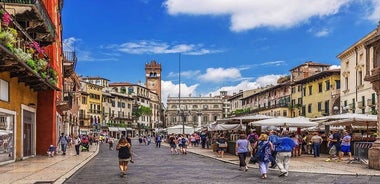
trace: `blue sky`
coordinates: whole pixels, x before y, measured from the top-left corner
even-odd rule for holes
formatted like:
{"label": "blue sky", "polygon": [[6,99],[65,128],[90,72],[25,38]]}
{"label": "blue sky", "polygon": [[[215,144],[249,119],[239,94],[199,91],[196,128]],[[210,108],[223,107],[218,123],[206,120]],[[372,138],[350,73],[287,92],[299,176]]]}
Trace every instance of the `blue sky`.
{"label": "blue sky", "polygon": [[178,87],[179,59],[181,63],[181,95],[186,96],[190,94],[194,96],[216,94],[225,89],[229,94],[243,90],[251,89],[275,83],[279,76],[288,75],[290,69],[307,61],[319,62],[339,66],[339,61],[336,56],[370,32],[375,29],[380,18],[380,1],[376,0],[218,0],[109,0],[105,1],[81,0],[65,0],[63,12],[63,35],[65,50],[75,50],[78,56],[77,73],[83,76],[99,76],[115,82],[128,82],[132,83],[145,82],[145,63],[155,60],[162,65],[162,97],[178,96]]}

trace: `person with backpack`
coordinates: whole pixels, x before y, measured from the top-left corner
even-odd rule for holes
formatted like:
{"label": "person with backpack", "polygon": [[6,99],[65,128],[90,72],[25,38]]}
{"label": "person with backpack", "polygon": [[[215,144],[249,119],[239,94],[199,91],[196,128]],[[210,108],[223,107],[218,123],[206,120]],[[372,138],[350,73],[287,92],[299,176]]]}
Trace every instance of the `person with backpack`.
{"label": "person with backpack", "polygon": [[177,147],[176,144],[176,136],[175,138],[174,134],[171,134],[169,137],[169,142],[171,154],[179,154],[176,148]]}
{"label": "person with backpack", "polygon": [[250,143],[250,145],[252,149],[250,151],[251,155],[254,155],[255,151],[254,146],[257,140],[258,140],[258,136],[256,132],[256,130],[252,130],[252,131],[247,137],[247,139]]}
{"label": "person with backpack", "polygon": [[58,140],[58,146],[59,144],[61,145],[61,149],[63,153],[62,155],[66,155],[66,150],[68,142],[68,140],[67,136],[64,135],[64,133],[61,133],[61,135]]}
{"label": "person with backpack", "polygon": [[271,153],[274,148],[273,144],[269,141],[268,140],[268,135],[266,134],[261,134],[257,141],[256,142],[254,147],[257,148],[257,152],[256,153],[258,156],[259,169],[261,176],[262,179],[266,179],[267,177],[267,173],[269,168],[269,164],[271,157]]}
{"label": "person with backpack", "polygon": [[120,177],[124,177],[124,174],[125,176],[128,169],[128,163],[131,159],[131,145],[123,136],[119,141],[116,147],[116,151],[117,149],[118,151],[119,167],[121,172],[120,173]]}
{"label": "person with backpack", "polygon": [[155,138],[156,148],[160,148],[162,139],[163,138],[159,135],[158,134]]}
{"label": "person with backpack", "polygon": [[189,141],[188,140],[187,135],[186,137],[185,133],[180,141],[182,146],[182,154],[187,154],[187,146]]}

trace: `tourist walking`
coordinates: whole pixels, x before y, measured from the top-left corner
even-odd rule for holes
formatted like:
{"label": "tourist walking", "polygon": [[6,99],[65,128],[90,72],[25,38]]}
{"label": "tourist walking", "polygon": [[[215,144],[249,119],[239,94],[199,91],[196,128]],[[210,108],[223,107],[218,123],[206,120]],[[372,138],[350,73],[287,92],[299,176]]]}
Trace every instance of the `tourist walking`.
{"label": "tourist walking", "polygon": [[61,145],[61,149],[63,153],[63,155],[66,155],[66,148],[68,143],[68,139],[67,136],[64,135],[64,133],[61,133],[61,135],[58,140],[58,146],[59,144]]}
{"label": "tourist walking", "polygon": [[248,167],[246,163],[246,158],[249,152],[248,146],[250,146],[249,142],[246,138],[246,136],[245,134],[241,134],[236,142],[235,149],[235,153],[239,158],[239,164],[240,170],[248,171]]}
{"label": "tourist walking", "polygon": [[[275,130],[271,130],[269,134],[268,141],[269,141],[273,144],[271,145],[275,145],[275,144],[279,138],[279,136],[278,136],[276,131]],[[271,160],[271,164],[270,168],[274,168],[277,167],[276,161],[276,157],[277,153],[275,149],[275,146],[273,150],[272,149]]]}
{"label": "tourist walking", "polygon": [[171,154],[179,154],[179,153],[176,148],[177,147],[176,144],[176,139],[174,135],[175,134],[171,134],[169,137],[169,140],[168,140],[170,147]]}
{"label": "tourist walking", "polygon": [[114,138],[113,137],[109,137],[108,141],[109,145],[109,150],[113,150],[113,146]]}
{"label": "tourist walking", "polygon": [[118,150],[118,154],[120,173],[120,177],[122,177],[127,174],[126,173],[128,169],[128,163],[131,159],[131,149],[130,151],[131,146],[129,142],[123,137],[119,140],[119,141],[116,147],[116,150]]}
{"label": "tourist walking", "polygon": [[282,137],[278,139],[278,140],[275,144],[275,149],[277,153],[276,158],[276,162],[278,167],[280,171],[280,173],[279,177],[286,176],[288,176],[288,172],[290,161],[291,153],[293,149],[296,145],[292,139],[288,137]]}
{"label": "tourist walking", "polygon": [[314,132],[313,135],[313,137],[311,139],[313,146],[314,153],[314,157],[320,157],[320,146],[323,141],[322,137],[318,135],[318,132]]}
{"label": "tourist walking", "polygon": [[189,143],[189,141],[186,135],[184,133],[183,137],[178,141],[181,142],[181,146],[182,144],[181,148],[182,154],[187,154],[187,147]]}
{"label": "tourist walking", "polygon": [[163,138],[159,135],[158,134],[155,138],[156,148],[160,148],[162,139]]}
{"label": "tourist walking", "polygon": [[80,151],[81,139],[77,136],[75,136],[74,139],[74,143],[76,154],[77,155],[79,155]]}
{"label": "tourist walking", "polygon": [[[340,140],[341,138],[339,132],[338,132],[334,130],[332,131],[332,135],[329,136],[329,143],[328,141],[329,149],[329,159],[325,160],[327,162],[331,162],[333,158],[338,152],[340,149]],[[337,161],[339,162],[340,160],[338,159]]]}
{"label": "tourist walking", "polygon": [[256,154],[258,155],[259,170],[261,175],[262,180],[263,179],[266,179],[269,166],[269,164],[271,157],[271,153],[274,148],[272,143],[269,141],[268,140],[268,135],[266,134],[261,134],[254,146],[257,148]]}
{"label": "tourist walking", "polygon": [[223,134],[221,134],[219,138],[217,139],[218,151],[217,149],[218,153],[218,157],[219,157],[223,158],[224,156],[224,154],[227,149],[227,143],[226,139],[225,139]]}
{"label": "tourist walking", "polygon": [[344,154],[348,154],[349,158],[349,160],[352,160],[351,147],[351,143],[350,145],[351,139],[351,137],[346,129],[345,131],[344,129],[343,133],[343,137],[341,142],[341,146],[339,154],[339,161],[341,161],[344,155]]}

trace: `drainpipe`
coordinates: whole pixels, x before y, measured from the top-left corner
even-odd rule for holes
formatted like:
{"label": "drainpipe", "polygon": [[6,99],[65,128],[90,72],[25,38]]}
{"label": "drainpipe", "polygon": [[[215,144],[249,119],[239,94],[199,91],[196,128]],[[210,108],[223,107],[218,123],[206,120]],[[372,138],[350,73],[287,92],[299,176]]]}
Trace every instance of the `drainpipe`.
{"label": "drainpipe", "polygon": [[[358,89],[357,87],[358,83],[357,79],[358,79],[357,69],[356,69],[355,70],[355,76],[356,82],[355,80],[356,85],[355,90],[355,99],[354,103],[358,101],[357,98],[358,100]],[[355,64],[356,68],[357,68],[358,64],[358,49],[359,48],[355,47],[355,56],[356,66]],[[355,104],[355,108],[357,107]]]}

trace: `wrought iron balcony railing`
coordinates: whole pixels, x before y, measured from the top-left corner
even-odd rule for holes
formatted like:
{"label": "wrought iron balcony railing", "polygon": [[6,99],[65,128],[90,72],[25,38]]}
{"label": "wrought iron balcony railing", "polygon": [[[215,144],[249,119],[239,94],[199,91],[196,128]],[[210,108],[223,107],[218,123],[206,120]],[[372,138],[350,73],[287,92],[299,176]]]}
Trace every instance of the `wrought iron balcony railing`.
{"label": "wrought iron balcony railing", "polygon": [[63,63],[64,77],[66,78],[68,77],[75,72],[75,69],[77,61],[76,53],[74,52],[64,51],[63,55],[64,57]]}

